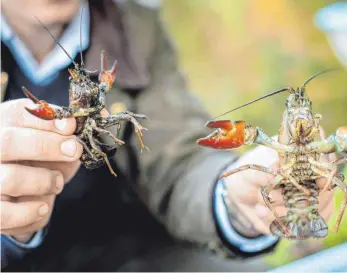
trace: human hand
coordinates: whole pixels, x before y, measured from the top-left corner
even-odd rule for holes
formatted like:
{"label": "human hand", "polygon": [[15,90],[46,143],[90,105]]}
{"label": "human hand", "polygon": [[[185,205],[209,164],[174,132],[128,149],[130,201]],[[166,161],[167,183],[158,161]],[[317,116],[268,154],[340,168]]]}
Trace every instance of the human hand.
{"label": "human hand", "polygon": [[[275,218],[270,210],[266,205],[261,194],[261,187],[267,185],[275,176],[254,170],[247,170],[229,176],[225,178],[228,189],[228,196],[231,203],[231,210],[235,213],[231,220],[234,227],[240,234],[249,237],[255,237],[262,234],[271,234],[269,227]],[[248,164],[256,164],[271,168],[275,170],[279,167],[279,161],[277,152],[264,146],[258,146],[258,147],[246,153],[233,165],[228,169],[233,169]],[[333,213],[334,204],[333,191],[325,191],[319,198],[318,210],[321,216],[327,221]],[[271,204],[273,205],[280,217],[286,215],[286,210],[280,188],[270,193],[271,200],[275,203]],[[318,185],[321,190],[326,183],[328,179],[318,179]],[[321,159],[327,162],[328,157]]]}
{"label": "human hand", "polygon": [[76,127],[76,122],[74,118],[50,121],[42,120],[32,115],[25,110],[25,106],[30,108],[33,104],[29,99],[19,99],[0,104],[0,160],[1,210],[1,234],[9,235],[22,242],[27,242],[35,232],[46,226],[52,212],[56,195],[62,191],[65,184],[70,181],[80,167],[80,158],[82,151],[82,146],[76,141],[76,137],[72,135]]}

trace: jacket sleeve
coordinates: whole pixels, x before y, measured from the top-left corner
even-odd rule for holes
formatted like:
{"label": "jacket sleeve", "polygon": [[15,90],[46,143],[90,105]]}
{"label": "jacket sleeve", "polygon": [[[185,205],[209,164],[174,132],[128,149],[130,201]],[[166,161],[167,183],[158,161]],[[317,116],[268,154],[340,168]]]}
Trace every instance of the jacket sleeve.
{"label": "jacket sleeve", "polygon": [[1,268],[5,267],[9,264],[14,262],[20,260],[32,250],[38,247],[43,242],[45,235],[45,229],[41,229],[36,233],[30,241],[26,243],[22,243],[16,240],[10,236],[2,235],[1,236]]}
{"label": "jacket sleeve", "polygon": [[[145,125],[149,130],[144,132],[145,142],[150,149],[149,153],[138,154],[140,169],[140,186],[142,191],[146,192],[148,205],[151,210],[166,226],[171,233],[181,239],[203,243],[207,243],[216,237],[215,225],[212,214],[212,190],[217,179],[221,172],[227,165],[236,160],[236,155],[230,152],[220,151],[204,148],[196,144],[197,139],[212,132],[205,130],[204,125],[210,117],[196,97],[188,90],[187,83],[177,67],[177,58],[173,46],[158,17],[155,29],[154,50],[150,61],[151,85],[137,97],[137,112],[148,116],[151,120]],[[134,134],[132,144],[137,145],[137,140]]]}
{"label": "jacket sleeve", "polygon": [[[139,163],[139,170],[138,189],[151,211],[166,227],[171,234],[180,239],[204,245],[223,245],[234,256],[249,256],[244,251],[240,250],[243,246],[231,240],[224,241],[219,231],[227,232],[234,231],[232,227],[222,228],[215,213],[220,214],[216,208],[215,195],[218,189],[217,183],[222,171],[237,160],[237,156],[234,152],[220,151],[201,147],[195,142],[199,138],[204,137],[212,132],[205,129],[204,124],[211,118],[201,103],[194,94],[190,92],[185,79],[178,69],[177,58],[174,47],[157,13],[153,42],[153,51],[148,63],[151,76],[151,85],[135,97],[136,113],[145,114],[150,118],[150,122],[145,124],[149,131],[144,131],[144,139],[151,152],[140,154],[137,148],[136,157]],[[275,244],[266,242],[258,245],[257,250],[251,251],[254,255]],[[130,141],[133,146],[138,146],[137,136],[133,134]],[[242,241],[242,236],[236,237]]]}

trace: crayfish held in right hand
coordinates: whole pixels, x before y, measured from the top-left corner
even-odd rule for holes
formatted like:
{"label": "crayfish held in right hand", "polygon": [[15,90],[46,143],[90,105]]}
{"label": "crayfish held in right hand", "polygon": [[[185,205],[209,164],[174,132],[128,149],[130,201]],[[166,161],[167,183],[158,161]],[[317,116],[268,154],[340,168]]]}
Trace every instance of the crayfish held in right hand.
{"label": "crayfish held in right hand", "polygon": [[[117,67],[117,61],[115,61],[111,69],[107,70],[107,64],[104,50],[101,54],[101,70],[99,74],[99,83],[96,83],[91,80],[89,74],[94,73],[83,68],[83,58],[81,52],[81,67],[76,63],[72,59],[66,51],[49,31],[43,23],[39,21],[50,35],[71,60],[74,65],[74,69],[69,69],[70,76],[69,101],[69,107],[52,107],[46,101],[40,100],[33,95],[29,90],[23,87],[23,90],[27,97],[31,99],[37,106],[32,109],[26,108],[27,111],[39,118],[46,120],[60,119],[72,117],[76,117],[76,129],[74,133],[77,137],[77,139],[83,146],[83,152],[80,159],[83,165],[89,169],[95,169],[106,163],[111,173],[115,176],[117,175],[113,170],[108,158],[108,152],[116,149],[117,145],[122,145],[125,143],[116,137],[110,132],[105,129],[116,125],[120,131],[121,121],[127,121],[133,124],[141,146],[141,153],[144,148],[148,150],[144,143],[142,132],[145,128],[141,126],[137,119],[148,119],[146,115],[137,114],[127,111],[118,113],[114,115],[103,116],[99,113],[105,108],[105,100],[106,94],[110,91],[115,79]],[[110,145],[104,142],[100,137],[102,135],[109,136],[113,141],[115,145]]]}

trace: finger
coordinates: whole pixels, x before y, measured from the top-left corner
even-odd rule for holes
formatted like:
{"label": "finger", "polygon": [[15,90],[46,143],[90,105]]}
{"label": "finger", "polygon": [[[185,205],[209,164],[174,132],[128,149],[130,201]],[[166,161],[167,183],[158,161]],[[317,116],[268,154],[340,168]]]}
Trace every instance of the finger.
{"label": "finger", "polygon": [[250,164],[254,164],[266,166],[270,166],[274,164],[278,161],[278,153],[274,150],[265,146],[258,146],[253,149],[243,154],[237,162],[237,165],[241,166],[243,165]]}
{"label": "finger", "polygon": [[58,171],[52,171],[47,169],[27,166],[15,164],[0,164],[0,176],[1,194],[10,196],[14,197],[25,196],[37,196],[51,194],[59,194],[63,190],[64,184],[64,180],[62,174]]}
{"label": "finger", "polygon": [[16,203],[1,201],[1,229],[9,229],[27,226],[28,225],[40,221],[44,216],[48,214],[49,208],[47,204],[41,201],[37,201]]}
{"label": "finger", "polygon": [[324,193],[323,193],[321,197],[319,199],[318,209],[319,213],[322,213],[327,208],[334,207],[334,195],[333,191],[328,191]]}
{"label": "finger", "polygon": [[247,205],[255,204],[256,202],[256,197],[258,193],[259,195],[259,189],[255,187],[249,183],[245,183],[245,181],[247,181],[245,177],[235,175],[235,177],[228,179],[226,179],[226,184],[228,188],[228,192],[230,196],[235,196],[239,201],[240,202]]}
{"label": "finger", "polygon": [[101,110],[100,115],[104,117],[110,116],[109,115],[109,113],[105,108]]}
{"label": "finger", "polygon": [[273,175],[266,174],[253,170],[246,170],[246,171],[234,174],[224,179],[228,186],[228,190],[234,193],[237,197],[242,203],[252,205],[250,204],[255,204],[262,198],[261,194],[260,187],[268,185],[272,179],[274,179]]}
{"label": "finger", "polygon": [[[272,223],[276,218],[273,212],[268,207],[261,204],[257,204],[255,208],[257,215],[264,223],[265,225],[270,227],[270,226]],[[281,205],[278,206],[274,205],[272,207],[273,209],[277,214],[280,217],[287,215],[287,209],[285,206]]]}
{"label": "finger", "polygon": [[323,189],[326,184],[328,181],[328,179],[326,178],[318,178],[316,181],[317,184],[319,188],[319,190]]}
{"label": "finger", "polygon": [[32,224],[28,225],[24,227],[16,228],[5,229],[1,230],[1,233],[5,235],[12,236],[19,236],[29,234],[33,234],[35,233],[46,226],[48,226],[47,225],[49,221],[49,217],[45,217],[40,220]]}
{"label": "finger", "polygon": [[324,219],[326,222],[327,223],[328,223],[333,214],[334,210],[334,202],[330,202],[330,203],[321,210],[320,209],[320,214]]}
{"label": "finger", "polygon": [[27,234],[34,233],[43,228],[47,225],[50,219],[52,211],[54,207],[55,195],[45,195],[47,196],[42,196],[38,198],[36,197],[23,197],[19,198],[20,202],[24,202],[39,201],[45,202],[48,206],[49,208],[49,212],[38,221],[23,227],[13,228],[9,229],[5,229],[1,231],[4,234],[12,236],[19,236]]}
{"label": "finger", "polygon": [[0,158],[2,162],[10,161],[25,160],[52,161],[75,161],[80,158],[82,151],[82,145],[76,141],[76,136],[63,136],[51,132],[35,130],[27,128],[21,128],[9,127],[7,128],[3,128],[0,132]]}
{"label": "finger", "polygon": [[[277,189],[272,191],[271,191],[269,195],[270,201],[274,203],[271,204],[278,206],[280,205],[284,205],[284,200],[283,196],[282,191],[281,189]],[[264,199],[260,190],[259,189],[257,196],[258,196],[257,201],[259,204],[266,205]]]}
{"label": "finger", "polygon": [[332,154],[328,154],[328,162],[332,162],[337,160],[338,158],[337,154],[335,153],[330,153]]}
{"label": "finger", "polygon": [[23,127],[35,129],[40,130],[51,131],[60,134],[65,135],[69,135],[73,134],[76,128],[76,122],[75,118],[70,118],[59,120],[44,120],[34,116],[27,111],[25,107],[31,107],[35,104],[28,99],[19,99],[6,102],[1,104],[0,111],[1,123],[0,123],[2,127]]}
{"label": "finger", "polygon": [[[247,152],[240,157],[235,163],[230,166],[229,170],[235,169],[241,166],[252,164],[264,166],[274,169],[277,169],[279,166],[278,153],[270,148],[263,146],[257,146],[257,147]],[[245,176],[247,177],[247,184],[251,183],[258,186],[264,186],[275,177],[273,175],[256,170],[248,169],[249,170],[239,172],[239,173],[229,176],[230,178],[236,176],[240,177]],[[261,179],[258,178],[261,177]]]}
{"label": "finger", "polygon": [[265,224],[263,220],[259,218],[256,211],[254,207],[251,207],[240,204],[238,207],[243,216],[245,216],[248,220],[259,233],[264,234],[270,234],[270,232],[269,225]]}
{"label": "finger", "polygon": [[56,162],[36,161],[22,161],[21,164],[28,166],[30,166],[44,168],[52,170],[56,170],[62,173],[64,180],[65,183],[67,183],[74,177],[81,165],[81,161],[79,160],[75,160],[77,161],[69,162]]}
{"label": "finger", "polygon": [[326,135],[325,131],[322,126],[319,126],[320,139],[321,138],[323,141],[326,137]]}
{"label": "finger", "polygon": [[10,196],[2,194],[0,194],[0,201],[5,201],[12,202],[14,198]]}

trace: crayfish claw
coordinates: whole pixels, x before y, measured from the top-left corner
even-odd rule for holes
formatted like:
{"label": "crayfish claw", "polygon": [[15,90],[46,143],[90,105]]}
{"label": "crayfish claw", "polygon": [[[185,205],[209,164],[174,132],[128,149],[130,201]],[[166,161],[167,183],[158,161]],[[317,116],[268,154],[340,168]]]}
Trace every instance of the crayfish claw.
{"label": "crayfish claw", "polygon": [[32,109],[25,107],[26,110],[33,115],[44,120],[51,120],[55,119],[55,113],[54,109],[49,106],[47,102],[43,101],[40,101],[40,105],[39,103],[36,108]]}
{"label": "crayfish claw", "polygon": [[107,70],[107,62],[105,54],[105,50],[103,50],[101,54],[101,70],[99,74],[99,80],[105,87],[107,92],[110,90],[115,80],[117,69],[117,60],[114,62],[110,70]]}
{"label": "crayfish claw", "polygon": [[23,86],[22,89],[25,95],[36,104],[35,108],[31,109],[27,107],[25,107],[26,110],[33,115],[42,119],[47,120],[52,120],[56,118],[56,114],[54,109],[45,101],[44,100],[40,100],[31,93],[28,89]]}
{"label": "crayfish claw", "polygon": [[212,129],[216,128],[225,129],[223,130],[229,131],[233,129],[235,124],[235,123],[229,120],[212,120],[207,122],[206,121],[205,127],[211,128]]}
{"label": "crayfish claw", "polygon": [[213,120],[206,123],[205,126],[209,128],[216,128],[217,130],[205,137],[197,140],[197,144],[203,146],[216,149],[232,149],[240,147],[245,144],[246,137],[245,132],[246,134],[246,125],[244,121],[235,121],[235,122],[228,120]]}

